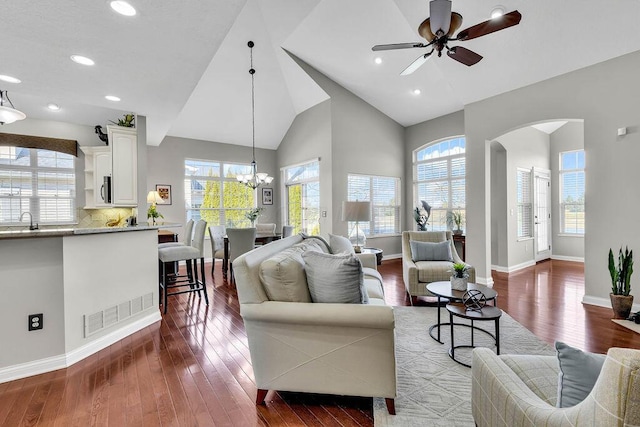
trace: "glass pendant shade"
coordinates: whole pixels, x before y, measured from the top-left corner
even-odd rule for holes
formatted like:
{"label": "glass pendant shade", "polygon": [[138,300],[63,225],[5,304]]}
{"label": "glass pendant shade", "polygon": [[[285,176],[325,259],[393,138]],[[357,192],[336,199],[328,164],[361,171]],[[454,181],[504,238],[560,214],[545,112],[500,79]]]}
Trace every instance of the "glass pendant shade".
{"label": "glass pendant shade", "polygon": [[9,99],[6,91],[0,91],[0,125],[8,124],[12,123],[16,121],[26,119],[26,114],[14,108],[13,105]]}

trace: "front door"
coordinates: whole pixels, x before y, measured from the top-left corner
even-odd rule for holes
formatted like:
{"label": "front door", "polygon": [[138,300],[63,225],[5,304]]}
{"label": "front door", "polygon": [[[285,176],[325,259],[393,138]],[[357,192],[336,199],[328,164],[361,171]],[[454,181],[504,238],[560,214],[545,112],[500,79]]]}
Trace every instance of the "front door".
{"label": "front door", "polygon": [[551,258],[551,209],[550,172],[547,170],[540,170],[534,169],[534,244],[535,258],[535,262]]}

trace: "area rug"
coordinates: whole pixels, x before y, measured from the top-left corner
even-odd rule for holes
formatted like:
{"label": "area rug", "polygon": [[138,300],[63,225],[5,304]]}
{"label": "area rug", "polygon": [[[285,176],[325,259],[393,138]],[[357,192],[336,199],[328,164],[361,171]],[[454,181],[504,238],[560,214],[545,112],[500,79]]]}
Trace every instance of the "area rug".
{"label": "area rug", "polygon": [[613,322],[617,324],[633,331],[640,334],[640,324],[636,324],[635,322],[627,320],[621,319],[611,319]]}
{"label": "area rug", "polygon": [[[442,327],[441,338],[444,344],[440,344],[431,338],[428,333],[429,326],[437,322],[437,307],[394,307],[396,324],[396,347],[397,381],[396,416],[389,415],[383,398],[374,398],[374,421],[376,426],[474,426],[471,408],[471,369],[454,362],[448,355],[450,344],[450,326]],[[500,336],[501,354],[530,354],[555,355],[551,346],[542,341],[504,312],[500,320]],[[456,326],[454,333],[456,345],[470,344],[470,327]],[[474,335],[476,346],[489,347],[495,351],[495,344],[492,338],[481,332],[476,331]],[[471,356],[471,349],[458,349],[455,357],[470,364]],[[476,321],[474,325],[482,327],[494,333],[494,321]],[[448,322],[448,312],[443,307],[441,314]],[[456,318],[456,322],[461,323],[465,320]]]}

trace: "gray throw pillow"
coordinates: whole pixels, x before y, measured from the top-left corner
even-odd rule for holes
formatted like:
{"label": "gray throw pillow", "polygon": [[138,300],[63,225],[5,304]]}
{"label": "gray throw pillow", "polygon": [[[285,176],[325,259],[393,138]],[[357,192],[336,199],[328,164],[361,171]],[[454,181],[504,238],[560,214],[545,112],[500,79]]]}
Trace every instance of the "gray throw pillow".
{"label": "gray throw pillow", "polygon": [[350,241],[345,237],[337,235],[329,234],[329,241],[332,254],[347,253],[354,254],[355,251]]}
{"label": "gray throw pillow", "polygon": [[560,370],[558,384],[558,393],[557,408],[563,408],[572,407],[583,401],[589,394],[593,388],[599,375],[606,357],[605,355],[585,352],[561,342],[555,343]]}
{"label": "gray throw pillow", "polygon": [[415,241],[416,240],[410,240],[410,244],[412,259],[414,262],[421,261],[453,261],[450,243],[449,241],[439,242],[439,243]]}
{"label": "gray throw pillow", "polygon": [[308,287],[312,302],[317,303],[343,303],[364,304],[368,303],[368,295],[364,286],[362,267],[359,259],[354,254],[329,254],[313,251],[308,251],[301,254],[304,261]]}

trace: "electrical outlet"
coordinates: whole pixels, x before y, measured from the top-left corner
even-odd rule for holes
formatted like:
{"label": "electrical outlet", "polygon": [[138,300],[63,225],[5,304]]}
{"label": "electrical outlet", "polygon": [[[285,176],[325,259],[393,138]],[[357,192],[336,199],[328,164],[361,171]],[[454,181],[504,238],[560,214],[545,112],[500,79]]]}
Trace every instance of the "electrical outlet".
{"label": "electrical outlet", "polygon": [[43,329],[43,314],[41,313],[39,314],[32,314],[28,316],[28,330],[30,331],[39,330]]}
{"label": "electrical outlet", "polygon": [[322,212],[322,217],[327,217],[327,212],[328,211],[324,210]]}

